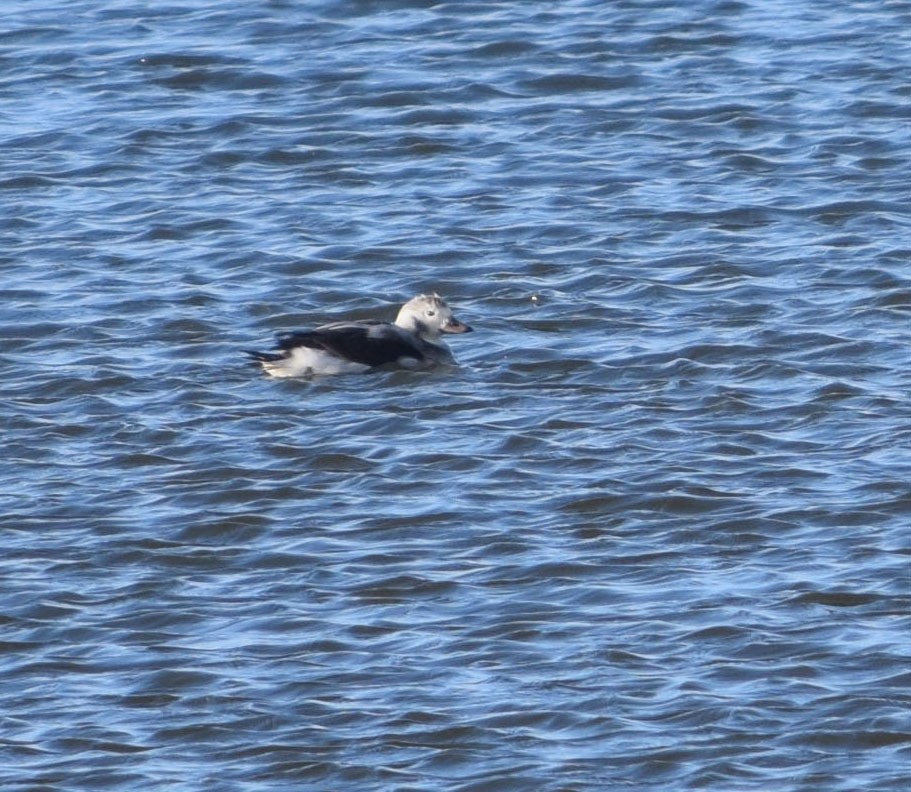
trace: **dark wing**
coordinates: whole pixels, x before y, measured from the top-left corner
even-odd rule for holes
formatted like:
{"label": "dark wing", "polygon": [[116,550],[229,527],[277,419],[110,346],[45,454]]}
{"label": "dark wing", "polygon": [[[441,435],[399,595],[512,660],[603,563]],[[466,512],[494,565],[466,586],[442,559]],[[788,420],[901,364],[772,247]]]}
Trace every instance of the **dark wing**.
{"label": "dark wing", "polygon": [[373,367],[396,363],[400,358],[407,357],[423,360],[424,356],[420,349],[403,336],[391,325],[380,322],[359,322],[327,325],[311,331],[293,332],[279,336],[277,348],[286,352],[301,346],[324,350],[341,358]]}

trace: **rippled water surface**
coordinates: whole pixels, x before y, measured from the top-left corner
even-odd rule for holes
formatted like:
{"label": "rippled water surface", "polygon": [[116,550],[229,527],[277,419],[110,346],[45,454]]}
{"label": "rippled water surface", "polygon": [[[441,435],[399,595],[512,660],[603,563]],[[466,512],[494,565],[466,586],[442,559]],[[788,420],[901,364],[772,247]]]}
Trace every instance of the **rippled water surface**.
{"label": "rippled water surface", "polygon": [[[0,29],[0,310],[4,443],[0,474],[0,783],[7,790],[825,790],[907,790],[911,784],[911,237],[911,4],[885,1],[395,2],[26,0],[5,3]],[[398,303],[420,290],[439,290],[476,332],[452,341],[458,368],[275,382],[248,366],[239,350],[267,346],[274,334],[338,318],[393,317]]]}

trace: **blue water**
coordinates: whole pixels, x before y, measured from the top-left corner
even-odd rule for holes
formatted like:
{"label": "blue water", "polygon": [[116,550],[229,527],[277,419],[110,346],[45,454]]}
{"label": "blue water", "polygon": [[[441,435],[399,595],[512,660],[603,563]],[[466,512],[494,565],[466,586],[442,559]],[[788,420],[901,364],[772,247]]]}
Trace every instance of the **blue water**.
{"label": "blue water", "polygon": [[[907,790],[911,784],[911,242],[911,5],[903,2],[507,2],[135,2],[6,2],[0,22],[0,313],[4,446],[0,470],[0,781],[5,790],[605,790]],[[241,349],[267,347],[274,334],[340,318],[392,318],[403,299],[438,290],[475,332],[451,341],[458,368],[276,382],[245,363]]]}

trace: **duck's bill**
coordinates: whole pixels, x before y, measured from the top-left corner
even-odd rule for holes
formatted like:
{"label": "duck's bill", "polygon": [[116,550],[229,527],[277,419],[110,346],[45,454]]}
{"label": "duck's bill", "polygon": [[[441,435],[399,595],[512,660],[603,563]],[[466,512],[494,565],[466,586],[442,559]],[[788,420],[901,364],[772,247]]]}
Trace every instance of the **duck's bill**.
{"label": "duck's bill", "polygon": [[472,327],[453,318],[445,325],[441,328],[443,332],[450,333],[461,333],[472,332],[473,328]]}

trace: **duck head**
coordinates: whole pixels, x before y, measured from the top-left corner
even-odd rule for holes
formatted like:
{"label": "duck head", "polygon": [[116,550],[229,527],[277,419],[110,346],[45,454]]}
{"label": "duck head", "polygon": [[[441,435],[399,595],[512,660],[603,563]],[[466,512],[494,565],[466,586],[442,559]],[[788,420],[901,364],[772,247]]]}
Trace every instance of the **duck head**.
{"label": "duck head", "polygon": [[403,305],[399,312],[395,322],[397,326],[414,333],[428,341],[437,340],[442,333],[460,333],[471,332],[472,328],[456,319],[447,303],[437,294],[416,296]]}

